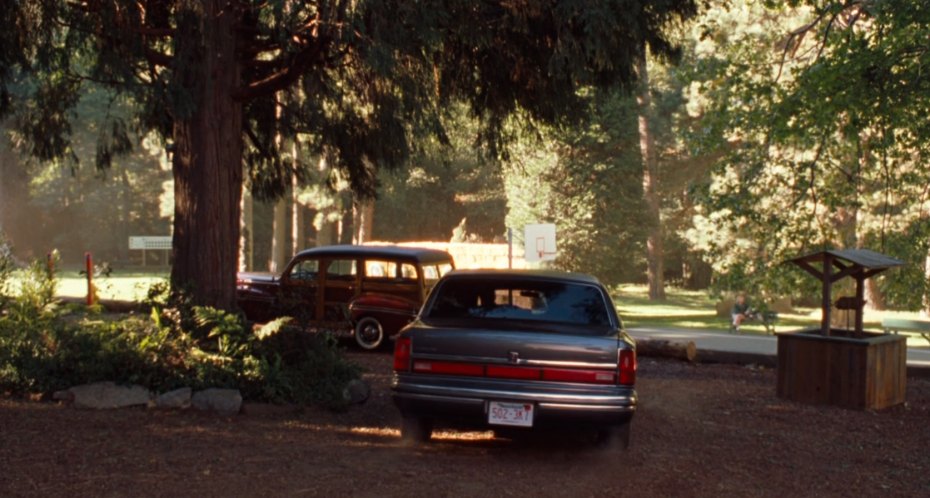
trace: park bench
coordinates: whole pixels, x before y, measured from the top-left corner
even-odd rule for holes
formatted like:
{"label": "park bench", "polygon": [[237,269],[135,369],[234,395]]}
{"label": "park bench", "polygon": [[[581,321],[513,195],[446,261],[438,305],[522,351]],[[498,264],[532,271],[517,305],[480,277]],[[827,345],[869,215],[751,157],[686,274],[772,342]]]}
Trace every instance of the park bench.
{"label": "park bench", "polygon": [[916,333],[929,342],[930,342],[930,321],[926,321],[892,318],[884,318],[882,321],[882,326],[886,334],[889,333],[898,334],[902,332],[907,333]]}
{"label": "park bench", "polygon": [[[743,324],[751,322],[761,322],[767,334],[775,334],[775,324],[778,319],[778,313],[770,310],[758,310],[750,308],[749,312],[743,322]],[[729,325],[729,333],[733,333],[740,334],[740,328],[733,325],[732,318],[730,318]]]}

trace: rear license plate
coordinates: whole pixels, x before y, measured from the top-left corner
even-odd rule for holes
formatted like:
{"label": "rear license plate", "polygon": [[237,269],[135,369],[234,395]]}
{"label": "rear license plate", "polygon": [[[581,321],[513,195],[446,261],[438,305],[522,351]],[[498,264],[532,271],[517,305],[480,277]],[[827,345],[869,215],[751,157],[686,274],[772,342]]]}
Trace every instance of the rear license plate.
{"label": "rear license plate", "polygon": [[488,408],[488,424],[528,427],[532,427],[534,414],[534,405],[531,403],[524,403],[504,402],[490,401]]}

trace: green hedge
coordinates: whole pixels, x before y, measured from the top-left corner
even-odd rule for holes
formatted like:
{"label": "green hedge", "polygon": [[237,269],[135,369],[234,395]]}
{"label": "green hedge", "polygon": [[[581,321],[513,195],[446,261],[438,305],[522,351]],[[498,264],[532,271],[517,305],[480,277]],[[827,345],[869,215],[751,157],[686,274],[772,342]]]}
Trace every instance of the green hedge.
{"label": "green hedge", "polygon": [[21,285],[18,292],[10,292],[10,272],[0,271],[0,325],[0,391],[11,394],[46,393],[89,382],[104,381],[138,384],[160,393],[183,385],[194,388],[217,387],[238,388],[245,399],[319,405],[337,409],[345,407],[343,392],[348,382],[359,377],[360,369],[345,359],[335,340],[324,334],[313,334],[289,325],[286,319],[254,329],[238,315],[207,308],[186,306],[181,298],[172,305],[153,302],[150,316],[134,315],[111,317],[81,306],[60,306],[54,299],[55,278],[41,263],[36,263],[19,278]]}

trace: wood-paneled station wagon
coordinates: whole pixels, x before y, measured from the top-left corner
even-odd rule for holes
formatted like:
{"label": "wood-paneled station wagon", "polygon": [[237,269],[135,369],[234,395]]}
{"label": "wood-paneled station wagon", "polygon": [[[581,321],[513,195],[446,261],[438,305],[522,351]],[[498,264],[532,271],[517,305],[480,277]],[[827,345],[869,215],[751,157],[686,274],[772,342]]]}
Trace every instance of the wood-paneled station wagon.
{"label": "wood-paneled station wagon", "polygon": [[431,249],[391,246],[336,245],[308,249],[297,254],[280,275],[265,273],[239,273],[237,279],[237,303],[248,319],[258,322],[265,322],[281,316],[291,316],[305,326],[331,330],[340,335],[352,335],[359,346],[365,349],[376,349],[414,319],[433,286],[446,273],[454,268],[454,260],[447,252]]}

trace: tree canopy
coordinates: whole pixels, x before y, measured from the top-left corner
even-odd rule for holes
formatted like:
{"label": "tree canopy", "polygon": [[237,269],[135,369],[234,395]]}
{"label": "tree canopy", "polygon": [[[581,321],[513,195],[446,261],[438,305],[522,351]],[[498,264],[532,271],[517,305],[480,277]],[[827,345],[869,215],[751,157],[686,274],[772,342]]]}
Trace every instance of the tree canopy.
{"label": "tree canopy", "polygon": [[[335,167],[343,169],[357,196],[373,195],[378,168],[400,166],[412,151],[411,137],[431,133],[443,138],[443,114],[449,103],[464,102],[482,123],[484,143],[501,146],[506,117],[519,114],[531,121],[559,123],[579,116],[579,90],[587,86],[627,86],[635,80],[635,65],[648,45],[654,54],[673,55],[674,47],[667,36],[669,26],[695,13],[694,0],[584,2],[575,0],[496,1],[446,0],[405,1],[393,0],[248,1],[244,0],[37,0],[7,2],[0,19],[4,21],[0,76],[4,112],[13,112],[33,155],[43,160],[70,154],[69,114],[87,81],[105,85],[135,101],[138,112],[123,124],[110,127],[110,138],[102,142],[102,167],[131,129],[157,131],[172,154],[175,194],[173,283],[190,285],[197,303],[233,308],[241,189],[244,178],[259,195],[276,196],[304,166],[284,159],[284,143],[295,140],[310,154],[328,158]],[[36,85],[17,86],[28,73]]]}
{"label": "tree canopy", "polygon": [[[689,238],[712,261],[719,275],[737,287],[762,285],[782,294],[805,287],[795,274],[783,271],[776,263],[802,253],[826,247],[864,247],[893,253],[916,264],[898,271],[922,274],[927,254],[926,221],[928,214],[928,107],[930,103],[930,83],[924,69],[930,61],[926,40],[930,30],[930,9],[916,1],[840,1],[735,2],[708,11],[694,30],[700,32],[687,55],[692,78],[689,108],[693,152],[723,151],[725,156],[707,182],[695,191],[700,203]],[[910,289],[897,297],[927,295],[926,278],[903,278]],[[914,306],[913,298],[898,304]],[[915,294],[913,282],[923,282]],[[909,245],[908,255],[899,251]]]}

